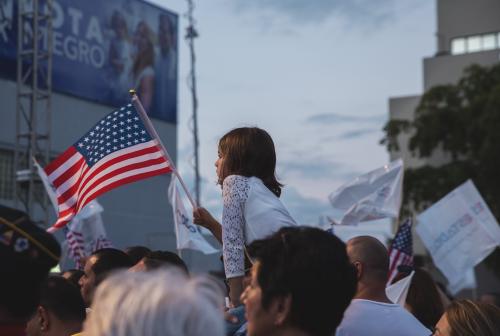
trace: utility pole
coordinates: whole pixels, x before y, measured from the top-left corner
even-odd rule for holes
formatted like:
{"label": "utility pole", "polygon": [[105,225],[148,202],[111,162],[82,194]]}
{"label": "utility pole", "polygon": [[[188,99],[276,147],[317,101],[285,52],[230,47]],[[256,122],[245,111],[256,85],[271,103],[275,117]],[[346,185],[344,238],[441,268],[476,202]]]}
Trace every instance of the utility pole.
{"label": "utility pole", "polygon": [[188,20],[188,26],[186,30],[185,38],[188,44],[190,51],[190,55],[191,67],[189,77],[190,88],[192,99],[192,109],[193,131],[194,149],[195,191],[196,204],[200,205],[200,196],[201,192],[200,187],[199,158],[198,120],[197,115],[198,105],[197,92],[195,67],[196,61],[194,46],[194,39],[198,37],[198,33],[194,27],[195,21],[193,16],[194,6],[193,0],[187,0],[188,4],[188,11],[186,15]]}

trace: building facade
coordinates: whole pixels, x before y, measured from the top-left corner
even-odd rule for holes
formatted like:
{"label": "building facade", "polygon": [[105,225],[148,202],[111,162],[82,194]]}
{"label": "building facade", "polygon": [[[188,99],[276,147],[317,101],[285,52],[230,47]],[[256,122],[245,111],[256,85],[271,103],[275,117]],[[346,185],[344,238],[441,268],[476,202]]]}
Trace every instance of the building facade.
{"label": "building facade", "polygon": [[[437,85],[454,84],[462,77],[464,69],[473,64],[484,66],[492,66],[500,61],[500,1],[496,0],[437,0],[437,31],[436,35],[437,47],[435,55],[423,59],[423,92]],[[389,152],[391,161],[399,158],[403,158],[406,168],[417,168],[425,165],[438,166],[445,163],[450,159],[445,153],[436,151],[428,158],[420,158],[412,155],[408,148],[408,143],[412,133],[404,133],[397,137],[400,149]],[[419,93],[411,96],[399,97],[393,97],[389,99],[389,119],[395,119],[412,121],[422,95]],[[476,267],[479,288],[490,289],[494,287],[498,289],[500,285],[497,278],[495,279],[482,264]],[[416,254],[425,255],[426,251],[418,236],[414,234],[414,248]]]}

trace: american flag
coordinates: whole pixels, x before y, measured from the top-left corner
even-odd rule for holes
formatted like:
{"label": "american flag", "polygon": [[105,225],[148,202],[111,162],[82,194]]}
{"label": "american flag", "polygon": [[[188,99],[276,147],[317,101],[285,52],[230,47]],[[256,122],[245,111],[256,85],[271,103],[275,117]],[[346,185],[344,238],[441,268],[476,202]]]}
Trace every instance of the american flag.
{"label": "american flag", "polygon": [[122,185],[157,175],[171,172],[172,168],[162,151],[157,140],[150,135],[132,104],[128,104],[104,117],[83,136],[44,169],[50,181],[56,189],[59,214],[58,219],[51,229],[57,229],[64,226],[87,204],[100,195]]}
{"label": "american flag", "polygon": [[66,233],[65,233],[68,246],[68,254],[75,262],[77,269],[83,269],[83,260],[85,256],[85,250],[83,234],[69,229],[65,228]]}
{"label": "american flag", "polygon": [[412,221],[409,217],[400,225],[393,241],[390,248],[389,253],[390,257],[389,270],[388,284],[390,284],[393,278],[397,275],[398,271],[398,266],[402,265],[413,266],[413,253],[412,230],[411,232],[412,225]]}

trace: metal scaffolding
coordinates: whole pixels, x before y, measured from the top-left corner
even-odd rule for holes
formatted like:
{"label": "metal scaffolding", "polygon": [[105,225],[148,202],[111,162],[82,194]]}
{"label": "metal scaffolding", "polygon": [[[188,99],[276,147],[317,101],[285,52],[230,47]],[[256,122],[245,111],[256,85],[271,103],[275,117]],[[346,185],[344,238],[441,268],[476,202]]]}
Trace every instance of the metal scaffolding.
{"label": "metal scaffolding", "polygon": [[17,207],[20,201],[30,216],[36,220],[48,222],[48,200],[39,179],[34,165],[33,157],[42,165],[49,163],[50,155],[52,72],[52,0],[18,0],[17,5],[17,27],[18,31],[17,48],[17,90],[16,113],[16,137],[14,157],[14,196]]}

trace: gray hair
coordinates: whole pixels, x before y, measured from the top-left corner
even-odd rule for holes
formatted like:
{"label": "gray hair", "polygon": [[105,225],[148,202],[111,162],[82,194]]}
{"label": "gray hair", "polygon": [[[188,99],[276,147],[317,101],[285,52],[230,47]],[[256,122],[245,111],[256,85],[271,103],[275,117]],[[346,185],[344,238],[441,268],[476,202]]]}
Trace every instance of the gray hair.
{"label": "gray hair", "polygon": [[106,279],[97,289],[92,306],[92,310],[84,325],[84,334],[95,336],[133,336],[137,335],[152,336],[204,336],[208,334],[216,336],[224,336],[224,326],[222,309],[223,305],[223,295],[219,286],[212,280],[205,277],[189,278],[180,272],[173,269],[161,269],[156,271],[135,273],[127,272],[118,272]]}

